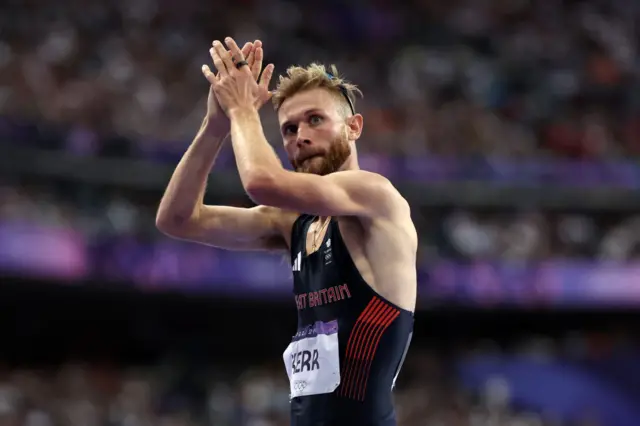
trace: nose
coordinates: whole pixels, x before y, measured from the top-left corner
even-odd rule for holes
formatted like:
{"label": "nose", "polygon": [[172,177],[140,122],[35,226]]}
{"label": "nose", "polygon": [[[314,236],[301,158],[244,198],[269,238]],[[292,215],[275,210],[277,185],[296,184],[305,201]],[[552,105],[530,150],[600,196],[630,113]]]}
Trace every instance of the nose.
{"label": "nose", "polygon": [[299,148],[300,147],[304,145],[308,145],[307,146],[311,144],[311,139],[309,138],[311,130],[305,125],[303,124],[299,126],[296,139],[296,144]]}
{"label": "nose", "polygon": [[304,146],[308,146],[312,143],[311,142],[309,139],[305,139],[299,136],[298,136],[296,140],[296,145],[299,149],[300,148]]}

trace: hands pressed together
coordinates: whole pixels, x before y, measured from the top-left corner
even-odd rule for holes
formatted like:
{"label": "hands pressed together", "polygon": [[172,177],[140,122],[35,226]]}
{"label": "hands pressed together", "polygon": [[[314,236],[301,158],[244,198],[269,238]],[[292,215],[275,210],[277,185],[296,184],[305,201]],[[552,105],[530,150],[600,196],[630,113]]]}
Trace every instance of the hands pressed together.
{"label": "hands pressed together", "polygon": [[[246,43],[241,50],[232,38],[228,37],[225,40],[226,47],[218,40],[214,41],[209,52],[217,71],[217,75],[206,65],[202,65],[202,72],[211,85],[208,102],[208,118],[218,121],[226,119],[228,124],[228,118],[221,115],[231,116],[234,111],[251,108],[258,109],[272,97],[268,87],[272,77],[274,68],[273,64],[269,64],[262,71],[262,65],[264,54],[261,41],[257,40],[252,43]],[[219,114],[221,109],[226,114]]]}

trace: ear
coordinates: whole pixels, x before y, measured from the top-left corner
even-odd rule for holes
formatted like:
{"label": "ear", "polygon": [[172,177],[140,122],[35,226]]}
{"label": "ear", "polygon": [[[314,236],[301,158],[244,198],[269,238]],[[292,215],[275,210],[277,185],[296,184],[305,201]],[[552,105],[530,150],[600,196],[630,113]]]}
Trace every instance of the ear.
{"label": "ear", "polygon": [[356,114],[347,118],[346,123],[348,129],[349,135],[349,139],[354,141],[360,138],[363,128],[363,116],[360,114]]}

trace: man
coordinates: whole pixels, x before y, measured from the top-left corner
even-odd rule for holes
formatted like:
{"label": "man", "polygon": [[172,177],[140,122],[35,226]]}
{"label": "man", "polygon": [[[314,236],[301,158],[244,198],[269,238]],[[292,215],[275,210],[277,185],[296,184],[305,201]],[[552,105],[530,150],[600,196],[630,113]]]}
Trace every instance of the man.
{"label": "man", "polygon": [[[160,205],[157,220],[158,227],[169,235],[228,249],[290,251],[295,297],[298,310],[298,330],[284,354],[284,362],[290,381],[292,426],[341,425],[396,425],[391,392],[410,342],[416,297],[416,259],[417,239],[408,204],[385,177],[359,169],[356,148],[363,126],[363,117],[355,112],[355,87],[338,78],[335,66],[328,74],[323,66],[291,67],[271,95],[267,89],[274,66],[268,65],[257,83],[263,54],[260,42],[240,50],[232,39],[226,38],[226,46],[215,40],[210,51],[218,75],[203,65],[203,73],[211,85],[208,115],[200,132],[178,166]],[[243,188],[258,206],[250,209],[202,205],[206,177],[229,127],[232,144]],[[265,138],[257,110],[271,96],[276,107],[285,149],[296,172],[285,170]],[[229,118],[228,123],[219,109]]]}

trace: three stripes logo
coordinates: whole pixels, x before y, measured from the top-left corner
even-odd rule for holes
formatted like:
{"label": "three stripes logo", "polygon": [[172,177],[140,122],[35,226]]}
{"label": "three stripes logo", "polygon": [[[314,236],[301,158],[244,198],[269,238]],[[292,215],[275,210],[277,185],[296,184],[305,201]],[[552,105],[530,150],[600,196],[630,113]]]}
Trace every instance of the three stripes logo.
{"label": "three stripes logo", "polygon": [[292,265],[292,271],[301,271],[301,252],[298,252],[298,253]]}

